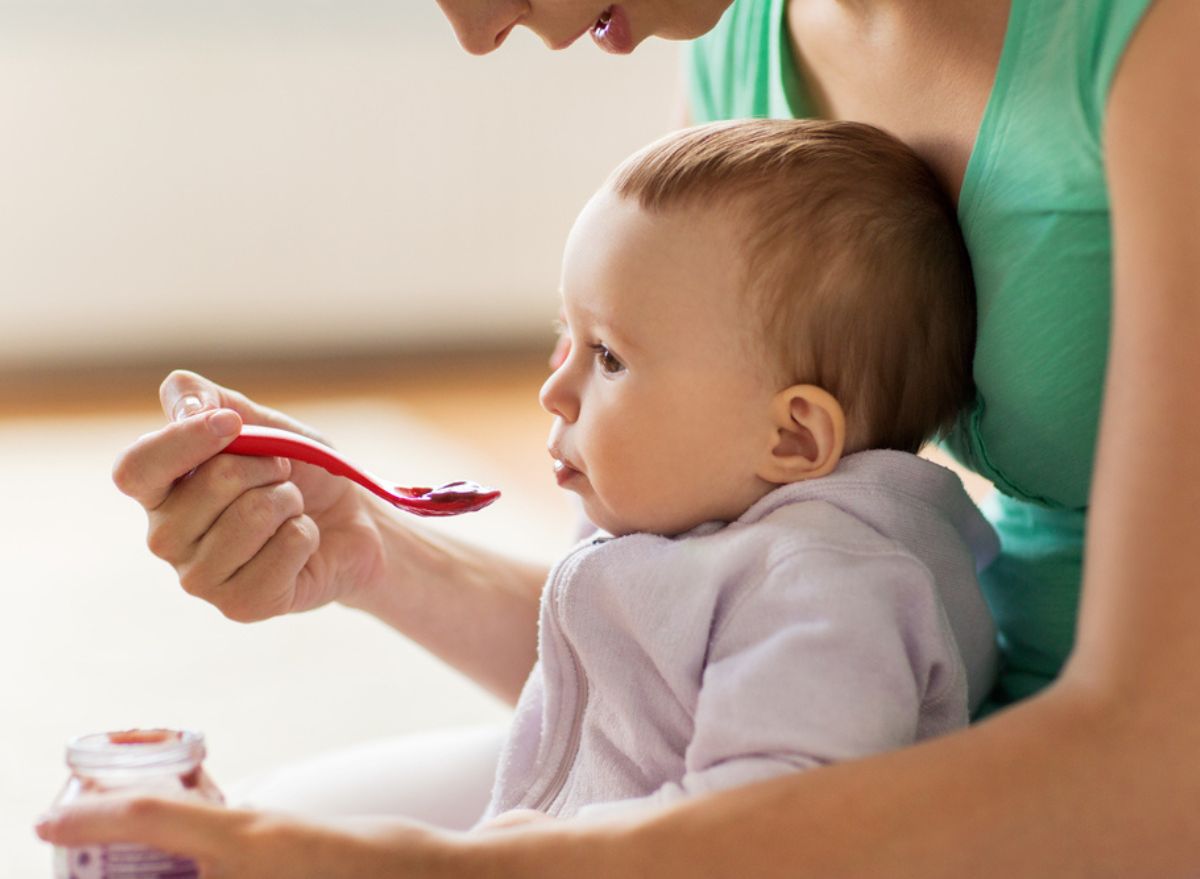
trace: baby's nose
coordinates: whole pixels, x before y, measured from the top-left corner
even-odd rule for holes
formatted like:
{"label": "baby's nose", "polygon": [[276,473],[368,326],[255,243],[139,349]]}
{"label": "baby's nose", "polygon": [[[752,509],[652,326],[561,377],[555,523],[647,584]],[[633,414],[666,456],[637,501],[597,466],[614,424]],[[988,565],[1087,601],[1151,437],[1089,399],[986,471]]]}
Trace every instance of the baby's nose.
{"label": "baby's nose", "polygon": [[578,414],[578,404],[576,395],[571,391],[569,383],[569,370],[564,366],[560,366],[547,379],[542,386],[539,393],[539,402],[543,409],[549,413],[561,417],[567,421],[574,421]]}

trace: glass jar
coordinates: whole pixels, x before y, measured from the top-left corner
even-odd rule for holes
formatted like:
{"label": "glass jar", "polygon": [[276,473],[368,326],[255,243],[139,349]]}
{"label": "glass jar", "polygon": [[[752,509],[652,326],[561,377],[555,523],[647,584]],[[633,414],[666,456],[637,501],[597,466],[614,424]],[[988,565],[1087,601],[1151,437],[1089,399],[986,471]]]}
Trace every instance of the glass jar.
{"label": "glass jar", "polygon": [[[197,732],[151,729],[94,734],[80,737],[68,742],[66,760],[72,774],[54,804],[60,806],[102,793],[117,791],[159,796],[192,798],[217,803],[223,803],[222,795],[203,769],[202,763],[206,753],[203,735]],[[128,876],[143,879],[193,879],[199,875],[196,865],[190,860],[133,844],[112,844],[77,848],[56,848],[54,852],[54,879],[123,879]]]}

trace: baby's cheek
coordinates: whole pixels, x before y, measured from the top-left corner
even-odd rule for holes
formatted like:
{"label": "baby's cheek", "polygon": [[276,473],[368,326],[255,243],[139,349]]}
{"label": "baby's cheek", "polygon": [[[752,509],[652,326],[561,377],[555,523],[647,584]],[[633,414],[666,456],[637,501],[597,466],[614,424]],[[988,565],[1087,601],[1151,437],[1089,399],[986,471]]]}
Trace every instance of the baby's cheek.
{"label": "baby's cheek", "polygon": [[603,530],[616,536],[648,530],[647,510],[653,506],[644,492],[631,473],[619,471],[615,473],[609,468],[602,467],[593,469],[586,488],[581,494],[585,514],[590,521]]}
{"label": "baby's cheek", "polygon": [[645,532],[661,534],[674,534],[691,527],[696,512],[697,494],[703,491],[687,474],[676,466],[679,462],[647,460],[643,459],[623,473],[619,484],[609,484],[603,495],[612,517],[622,532]]}

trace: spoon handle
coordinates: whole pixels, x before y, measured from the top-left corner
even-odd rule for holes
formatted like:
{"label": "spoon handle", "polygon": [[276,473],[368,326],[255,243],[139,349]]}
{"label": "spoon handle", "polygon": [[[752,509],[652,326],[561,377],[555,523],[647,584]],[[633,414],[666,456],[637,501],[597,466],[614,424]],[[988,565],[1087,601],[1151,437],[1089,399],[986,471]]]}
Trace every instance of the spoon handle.
{"label": "spoon handle", "polygon": [[280,456],[319,466],[334,475],[348,478],[387,501],[395,504],[398,493],[388,490],[380,480],[349,462],[328,446],[294,432],[256,425],[243,425],[241,433],[223,451],[234,454],[253,456]]}

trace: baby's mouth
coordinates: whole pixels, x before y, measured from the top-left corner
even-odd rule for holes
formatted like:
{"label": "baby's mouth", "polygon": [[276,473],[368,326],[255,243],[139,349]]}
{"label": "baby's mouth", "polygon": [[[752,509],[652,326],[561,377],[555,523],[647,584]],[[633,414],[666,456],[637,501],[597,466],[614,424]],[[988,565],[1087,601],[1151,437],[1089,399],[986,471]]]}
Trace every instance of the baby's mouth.
{"label": "baby's mouth", "polygon": [[560,485],[581,473],[577,465],[554,444],[548,444],[547,449],[552,459],[554,476]]}
{"label": "baby's mouth", "polygon": [[561,488],[576,477],[581,475],[580,471],[575,468],[568,462],[560,458],[555,458],[553,465],[554,475],[557,483]]}

